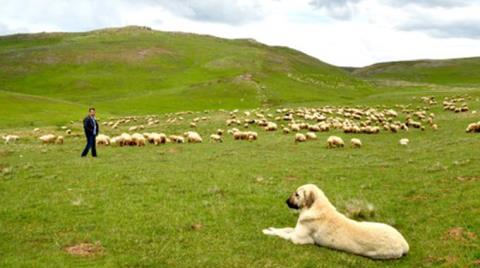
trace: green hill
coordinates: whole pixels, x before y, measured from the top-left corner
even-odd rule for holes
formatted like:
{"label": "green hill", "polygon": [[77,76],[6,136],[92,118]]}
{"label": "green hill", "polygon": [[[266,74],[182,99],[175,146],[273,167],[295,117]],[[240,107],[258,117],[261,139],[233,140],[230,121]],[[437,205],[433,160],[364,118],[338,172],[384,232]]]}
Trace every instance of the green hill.
{"label": "green hill", "polygon": [[323,102],[340,99],[346,101],[369,94],[371,90],[366,83],[341,69],[327,64],[295,50],[283,47],[270,47],[249,39],[231,40],[195,34],[155,31],[145,27],[132,26],[79,33],[53,33],[23,34],[0,37],[0,104],[3,108],[0,112],[1,125],[34,125],[48,122],[57,124],[84,114],[87,106],[93,105],[101,109],[103,114],[143,114],[189,110],[251,108],[266,105],[277,105],[290,103]]}
{"label": "green hill", "polygon": [[381,63],[354,70],[353,73],[358,76],[364,78],[369,78],[393,80],[397,80],[453,86],[480,86],[480,57],[475,58],[469,58],[442,60],[424,60]]}

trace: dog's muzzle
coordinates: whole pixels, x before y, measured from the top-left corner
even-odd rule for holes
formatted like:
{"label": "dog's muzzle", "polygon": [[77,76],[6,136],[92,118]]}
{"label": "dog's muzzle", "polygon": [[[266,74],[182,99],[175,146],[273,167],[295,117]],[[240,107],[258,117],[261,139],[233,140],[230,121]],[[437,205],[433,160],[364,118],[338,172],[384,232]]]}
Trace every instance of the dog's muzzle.
{"label": "dog's muzzle", "polygon": [[286,202],[289,208],[295,209],[299,209],[298,205],[292,202],[291,199],[292,198],[290,198],[286,200]]}

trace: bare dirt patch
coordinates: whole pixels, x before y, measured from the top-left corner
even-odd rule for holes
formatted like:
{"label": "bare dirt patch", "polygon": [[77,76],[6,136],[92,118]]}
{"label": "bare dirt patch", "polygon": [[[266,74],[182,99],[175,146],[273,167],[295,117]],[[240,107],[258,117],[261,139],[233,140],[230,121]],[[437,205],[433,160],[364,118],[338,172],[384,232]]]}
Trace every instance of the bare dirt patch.
{"label": "bare dirt patch", "polygon": [[458,176],[456,179],[459,181],[463,182],[472,181],[480,181],[480,177],[478,176]]}
{"label": "bare dirt patch", "polygon": [[92,257],[102,255],[104,254],[104,249],[99,242],[95,242],[97,243],[81,243],[76,245],[65,247],[65,251],[71,255],[78,256],[88,257]]}
{"label": "bare dirt patch", "polygon": [[200,223],[195,223],[190,226],[191,230],[197,231],[202,229],[203,227],[204,226]]}
{"label": "bare dirt patch", "polygon": [[449,229],[444,233],[443,238],[445,240],[464,241],[471,240],[475,240],[477,237],[475,233],[469,231],[462,227],[453,227]]}
{"label": "bare dirt patch", "polygon": [[448,267],[453,266],[457,263],[458,259],[458,257],[456,256],[448,256],[442,257],[432,256],[428,256],[426,260],[426,262],[434,265],[442,265]]}

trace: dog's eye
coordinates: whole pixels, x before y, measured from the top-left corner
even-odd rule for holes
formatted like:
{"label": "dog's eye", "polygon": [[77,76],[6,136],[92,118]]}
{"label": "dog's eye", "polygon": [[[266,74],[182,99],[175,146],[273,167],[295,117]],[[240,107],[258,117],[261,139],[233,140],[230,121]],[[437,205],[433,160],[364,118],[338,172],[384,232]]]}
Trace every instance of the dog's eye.
{"label": "dog's eye", "polygon": [[295,196],[298,197],[299,197],[299,193],[295,193]]}

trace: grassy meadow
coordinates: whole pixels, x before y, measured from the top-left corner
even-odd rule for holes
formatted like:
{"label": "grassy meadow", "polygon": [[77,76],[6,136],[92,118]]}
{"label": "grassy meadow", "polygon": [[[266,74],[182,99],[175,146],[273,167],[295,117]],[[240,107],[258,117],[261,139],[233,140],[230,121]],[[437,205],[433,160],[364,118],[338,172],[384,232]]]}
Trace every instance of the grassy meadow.
{"label": "grassy meadow", "polygon": [[[213,37],[125,28],[84,33],[65,33],[10,36],[0,40],[0,134],[17,134],[21,139],[15,144],[0,144],[0,267],[439,267],[473,267],[480,264],[480,134],[465,133],[466,125],[480,120],[480,98],[480,84],[467,73],[465,83],[459,78],[457,83],[442,83],[434,79],[420,81],[404,74],[389,79],[357,74],[362,70],[348,72],[287,48],[268,47],[249,40],[226,40]],[[299,186],[307,183],[317,184],[341,212],[346,212],[348,204],[355,201],[368,202],[374,206],[375,214],[366,220],[388,223],[397,228],[410,244],[410,254],[397,261],[377,261],[313,245],[298,246],[284,240],[262,234],[264,227],[293,227],[298,217],[287,208],[285,200]],[[317,133],[318,140],[295,144],[293,134],[284,134],[280,131],[268,132],[257,126],[249,127],[260,135],[256,142],[236,141],[226,133],[223,143],[210,143],[207,137],[219,128],[228,129],[225,123],[231,110],[240,108],[239,119],[246,119],[243,111],[258,108],[274,114],[279,107],[321,107],[326,105],[340,107],[384,107],[399,110],[395,105],[409,105],[413,109],[425,109],[434,113],[439,128],[395,133],[383,131],[376,135],[345,134],[339,130]],[[206,116],[207,120],[198,122],[196,130],[205,140],[200,144],[167,144],[158,146],[130,147],[98,146],[99,158],[79,158],[85,142],[80,121],[89,105],[97,106],[99,122],[122,116],[138,116],[139,120],[115,129],[101,125],[101,133],[113,136],[127,131],[130,126],[144,124],[146,132],[180,134],[190,129],[192,118]],[[443,97],[465,96],[471,111],[462,114],[442,110]],[[65,136],[65,145],[43,145],[36,137],[47,132]],[[96,246],[86,256],[71,254],[69,247],[87,242]],[[329,135],[339,135],[348,144],[345,148],[327,149],[326,140]],[[159,125],[148,126],[142,120],[146,114],[158,115]],[[429,106],[421,101],[421,96],[434,96],[439,104]],[[166,122],[178,111],[192,111],[173,123]],[[362,139],[363,148],[353,149],[348,142],[354,137]],[[408,138],[411,143],[407,147],[399,146],[399,138]],[[73,130],[71,135],[66,135],[63,125]]]}

